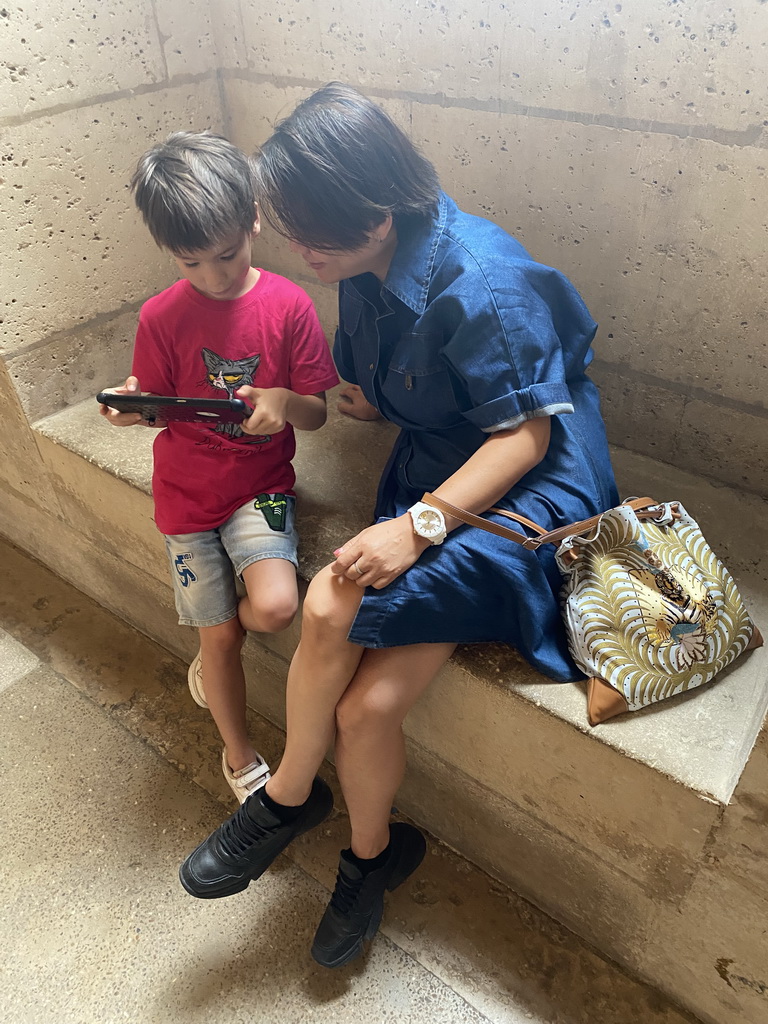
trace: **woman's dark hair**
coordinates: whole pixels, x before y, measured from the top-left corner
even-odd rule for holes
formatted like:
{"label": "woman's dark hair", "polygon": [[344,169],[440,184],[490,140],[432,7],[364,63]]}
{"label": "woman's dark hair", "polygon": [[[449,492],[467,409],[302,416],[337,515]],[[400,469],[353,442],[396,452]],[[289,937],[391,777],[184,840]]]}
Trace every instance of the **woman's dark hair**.
{"label": "woman's dark hair", "polygon": [[270,139],[263,145],[254,158],[257,198],[267,220],[283,235],[316,250],[355,250],[367,243],[367,234],[390,214],[397,217],[429,215],[439,197],[440,185],[435,169],[381,108],[349,86],[332,82],[300,103],[291,115],[278,122]]}
{"label": "woman's dark hair", "polygon": [[142,156],[132,177],[130,185],[137,206],[156,243],[172,252],[190,252],[206,249],[221,243],[238,231],[251,233],[255,218],[253,169],[246,155],[226,139],[210,131],[195,132],[179,131],[171,134],[165,141],[154,146]]}

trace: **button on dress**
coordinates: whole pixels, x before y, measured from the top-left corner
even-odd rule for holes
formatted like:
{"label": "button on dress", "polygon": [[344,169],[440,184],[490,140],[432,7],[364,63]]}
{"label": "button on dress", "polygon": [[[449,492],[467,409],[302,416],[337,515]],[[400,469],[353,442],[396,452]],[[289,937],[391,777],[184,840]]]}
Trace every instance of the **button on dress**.
{"label": "button on dress", "polygon": [[[520,244],[493,223],[464,213],[443,193],[432,217],[397,219],[398,245],[384,283],[368,273],[339,283],[339,322],[333,354],[341,377],[360,386],[367,400],[401,429],[380,482],[374,515],[377,520],[397,516],[452,475],[496,431],[513,429],[529,418],[551,417],[551,439],[546,456],[497,503],[551,529],[591,516],[619,503],[596,388],[586,373],[596,326],[578,293],[560,272],[535,262]],[[412,567],[382,590],[366,589],[348,640],[371,649],[427,642],[505,642],[515,647],[535,667],[558,682],[583,678],[568,653],[559,600],[561,581],[551,544],[534,552],[464,524],[451,532],[442,545],[429,547]],[[486,512],[486,517],[510,525],[503,517]]]}

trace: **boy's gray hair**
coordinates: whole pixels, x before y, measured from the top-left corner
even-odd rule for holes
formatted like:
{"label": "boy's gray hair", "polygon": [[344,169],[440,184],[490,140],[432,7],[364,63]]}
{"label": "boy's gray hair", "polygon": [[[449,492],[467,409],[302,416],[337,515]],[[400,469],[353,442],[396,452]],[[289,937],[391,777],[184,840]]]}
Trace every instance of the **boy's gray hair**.
{"label": "boy's gray hair", "polygon": [[247,156],[226,139],[210,131],[196,132],[177,131],[146,152],[139,161],[130,183],[131,190],[144,221],[157,244],[174,252],[188,252],[210,248],[224,241],[237,231],[251,232],[255,220],[253,175]]}

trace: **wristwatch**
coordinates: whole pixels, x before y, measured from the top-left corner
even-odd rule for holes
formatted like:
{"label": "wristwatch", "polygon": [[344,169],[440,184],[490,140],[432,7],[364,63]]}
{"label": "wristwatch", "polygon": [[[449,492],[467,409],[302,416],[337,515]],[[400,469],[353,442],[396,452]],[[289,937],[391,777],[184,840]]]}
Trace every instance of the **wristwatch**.
{"label": "wristwatch", "polygon": [[447,535],[444,515],[441,511],[423,502],[417,502],[408,509],[413,521],[413,527],[416,535],[428,540],[434,545],[442,544]]}

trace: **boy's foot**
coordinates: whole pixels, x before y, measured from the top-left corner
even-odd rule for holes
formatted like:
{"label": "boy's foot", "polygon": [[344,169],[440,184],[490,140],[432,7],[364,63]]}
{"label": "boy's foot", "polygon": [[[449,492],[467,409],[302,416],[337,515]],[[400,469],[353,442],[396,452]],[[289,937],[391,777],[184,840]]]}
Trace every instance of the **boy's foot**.
{"label": "boy's foot", "polygon": [[364,872],[350,851],[342,851],[335,889],[328,906],[317,930],[311,950],[312,957],[322,966],[332,968],[343,966],[361,954],[364,941],[372,939],[379,927],[383,911],[384,890],[394,891],[418,866],[426,853],[426,841],[422,833],[412,825],[400,822],[390,825],[390,843],[384,864],[377,868]]}
{"label": "boy's foot", "polygon": [[222,752],[222,770],[225,778],[240,804],[244,803],[248,797],[264,786],[271,776],[269,766],[257,753],[255,761],[241,769],[234,771],[230,768],[227,758],[226,747]]}
{"label": "boy's foot", "polygon": [[219,898],[242,891],[265,871],[292,840],[322,822],[333,810],[333,795],[325,782],[316,776],[308,800],[297,808],[279,808],[284,814],[275,813],[264,801],[265,793],[263,788],[254,793],[236,812],[193,851],[181,866],[179,874],[182,885],[190,894],[199,898]]}
{"label": "boy's foot", "polygon": [[191,695],[196,704],[204,709],[208,707],[203,688],[202,673],[202,664],[201,651],[198,652],[188,670],[188,682]]}

